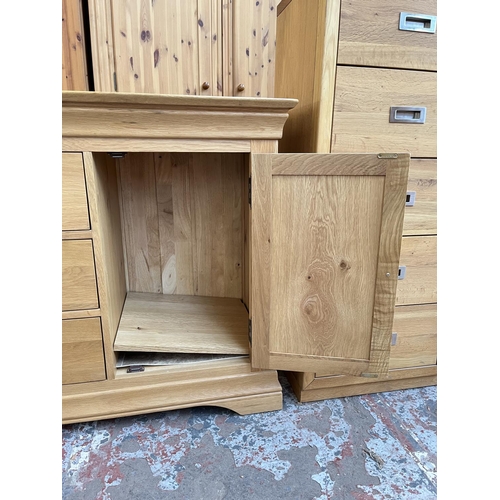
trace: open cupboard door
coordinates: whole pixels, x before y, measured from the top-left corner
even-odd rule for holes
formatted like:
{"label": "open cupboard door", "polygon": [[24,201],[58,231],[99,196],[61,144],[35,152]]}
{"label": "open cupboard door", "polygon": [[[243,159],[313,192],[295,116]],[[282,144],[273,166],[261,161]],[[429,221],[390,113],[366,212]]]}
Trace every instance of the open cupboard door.
{"label": "open cupboard door", "polygon": [[251,273],[251,360],[253,368],[311,372],[326,370],[330,373],[374,377],[387,375],[397,281],[409,163],[409,154],[252,154],[250,161],[251,191],[250,223]]}

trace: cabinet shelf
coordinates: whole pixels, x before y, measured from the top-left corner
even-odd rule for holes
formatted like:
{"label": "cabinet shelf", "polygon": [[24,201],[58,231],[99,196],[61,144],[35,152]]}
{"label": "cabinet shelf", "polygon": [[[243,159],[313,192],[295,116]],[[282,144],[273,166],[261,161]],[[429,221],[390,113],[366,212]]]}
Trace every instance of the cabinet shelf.
{"label": "cabinet shelf", "polygon": [[249,354],[248,338],[248,312],[240,299],[232,298],[207,297],[180,295],[167,295],[152,293],[129,292],[126,298],[114,345],[114,351],[158,352],[213,354]]}

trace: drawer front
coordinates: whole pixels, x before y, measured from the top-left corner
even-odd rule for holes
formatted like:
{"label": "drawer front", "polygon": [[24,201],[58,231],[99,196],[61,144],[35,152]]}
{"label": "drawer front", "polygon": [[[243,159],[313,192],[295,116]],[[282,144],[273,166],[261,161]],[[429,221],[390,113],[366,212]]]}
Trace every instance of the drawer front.
{"label": "drawer front", "polygon": [[383,0],[351,0],[347,2],[342,2],[338,54],[338,64],[437,71],[437,43],[436,20],[437,4],[436,0],[394,0],[390,2]]}
{"label": "drawer front", "polygon": [[68,384],[97,381],[106,379],[105,372],[102,336],[100,318],[86,318],[84,319],[71,319],[62,321],[62,384]]}
{"label": "drawer front", "polygon": [[437,304],[425,304],[427,305],[404,306],[396,307],[395,310],[393,326],[393,344],[391,348],[389,367],[391,369],[417,367],[436,364],[437,360]]}
{"label": "drawer front", "polygon": [[62,153],[62,230],[86,230],[90,229],[89,214],[88,209],[86,189],[82,153]]}
{"label": "drawer front", "polygon": [[402,241],[400,257],[400,275],[397,286],[396,305],[433,303],[437,302],[437,236],[416,236],[414,237],[403,237]]}
{"label": "drawer front", "polygon": [[437,234],[437,160],[430,160],[411,159],[410,164],[407,192],[407,204],[405,211],[403,231],[403,235],[428,235]]}
{"label": "drawer front", "polygon": [[96,279],[92,241],[93,240],[66,240],[62,242],[62,307],[63,311],[72,310],[93,309],[98,307],[98,303]]}
{"label": "drawer front", "polygon": [[[408,152],[413,157],[437,157],[436,133],[437,135],[436,73],[416,71],[338,66],[337,73],[331,151],[338,153],[353,153]],[[390,122],[392,110],[395,114],[397,122]],[[425,123],[417,123],[423,119],[425,110]]]}

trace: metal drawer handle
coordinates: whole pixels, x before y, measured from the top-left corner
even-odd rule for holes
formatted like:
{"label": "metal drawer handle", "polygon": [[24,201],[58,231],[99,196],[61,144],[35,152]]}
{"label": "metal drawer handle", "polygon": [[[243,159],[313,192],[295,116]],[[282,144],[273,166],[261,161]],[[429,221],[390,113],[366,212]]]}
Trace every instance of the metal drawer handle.
{"label": "metal drawer handle", "polygon": [[406,276],[406,267],[404,264],[403,266],[399,266],[398,271],[398,280],[401,280],[405,278]]}
{"label": "metal drawer handle", "polygon": [[436,32],[436,23],[437,17],[435,16],[421,14],[417,14],[405,12],[401,12],[399,22],[399,30],[408,31],[414,31],[427,33],[431,33],[431,34]]}
{"label": "metal drawer handle", "polygon": [[421,124],[425,123],[426,115],[426,107],[418,107],[396,106],[390,106],[390,112],[389,123],[404,123]]}
{"label": "metal drawer handle", "polygon": [[414,191],[408,191],[406,194],[406,202],[405,206],[410,207],[414,206],[416,197],[416,192]]}

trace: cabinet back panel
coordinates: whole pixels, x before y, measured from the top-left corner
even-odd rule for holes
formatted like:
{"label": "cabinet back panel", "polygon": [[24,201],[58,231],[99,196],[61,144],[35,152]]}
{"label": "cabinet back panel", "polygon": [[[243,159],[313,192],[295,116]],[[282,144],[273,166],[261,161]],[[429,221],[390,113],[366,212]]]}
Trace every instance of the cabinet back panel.
{"label": "cabinet back panel", "polygon": [[124,239],[129,291],[175,294],[242,298],[243,251],[242,206],[244,163],[243,155],[236,154],[202,153],[136,153],[127,155],[124,159],[118,161],[121,189]]}
{"label": "cabinet back panel", "polygon": [[[280,291],[272,297],[270,330],[277,333],[272,338],[271,351],[299,354],[367,359],[370,353],[366,339],[371,337],[373,318],[374,294],[378,257],[384,186],[384,176],[274,176],[273,181],[273,219],[272,290]],[[297,335],[288,335],[293,330]]]}

